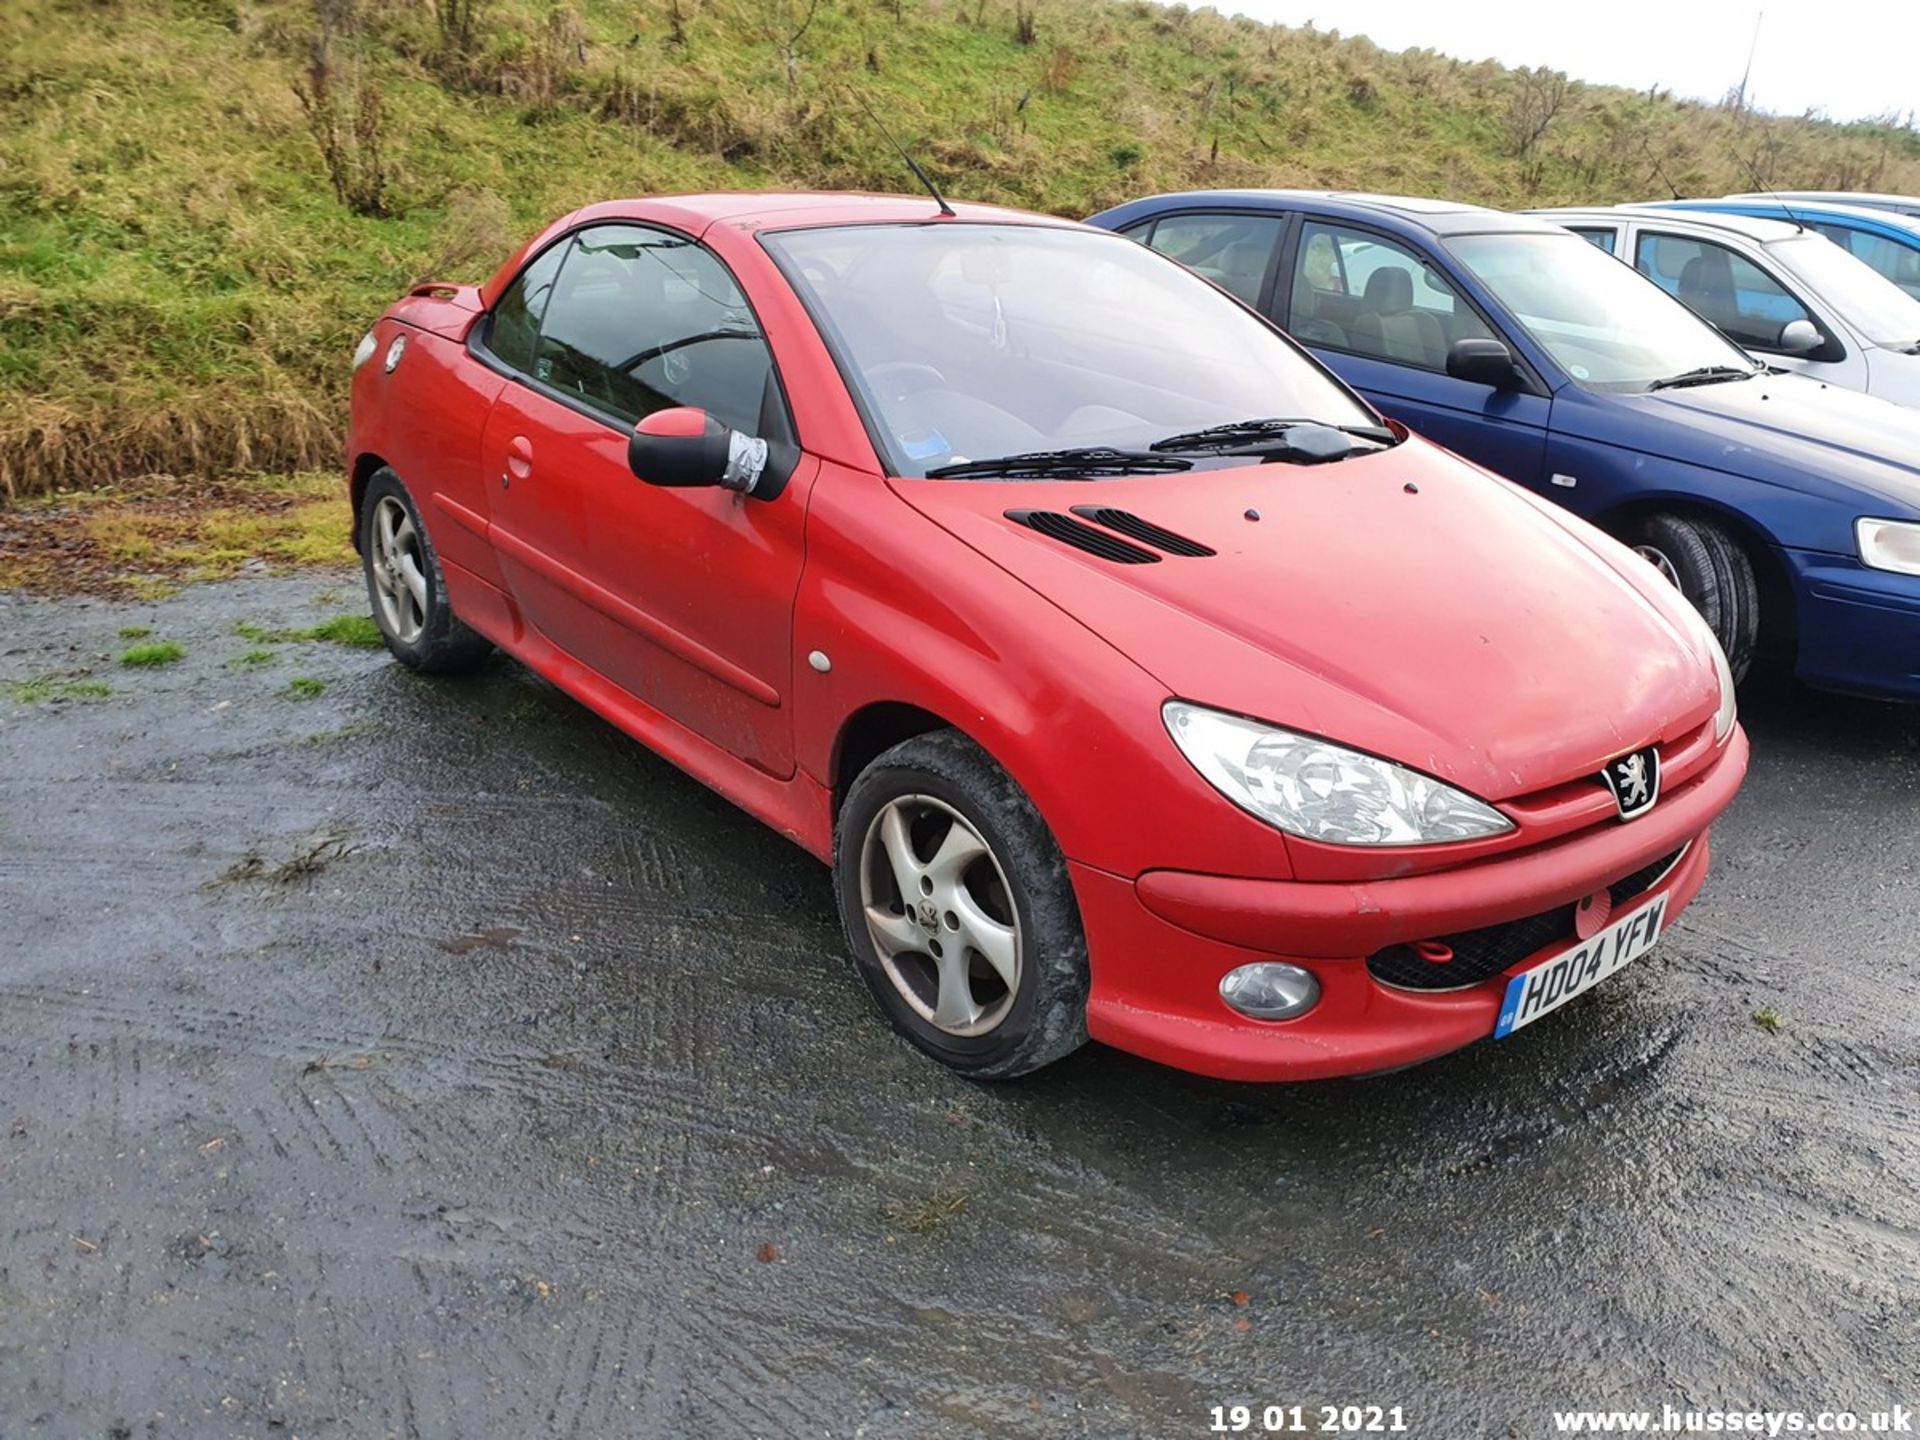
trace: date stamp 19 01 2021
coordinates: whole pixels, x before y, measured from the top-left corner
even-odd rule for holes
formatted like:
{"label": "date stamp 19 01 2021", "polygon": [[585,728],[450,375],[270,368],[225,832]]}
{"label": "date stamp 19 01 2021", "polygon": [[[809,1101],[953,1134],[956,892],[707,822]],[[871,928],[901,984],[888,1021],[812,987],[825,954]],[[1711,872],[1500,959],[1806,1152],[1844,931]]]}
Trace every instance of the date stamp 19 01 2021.
{"label": "date stamp 19 01 2021", "polygon": [[1273,1404],[1262,1406],[1238,1404],[1210,1406],[1208,1431],[1217,1434],[1302,1435],[1352,1435],[1405,1433],[1408,1429],[1403,1407],[1366,1404]]}

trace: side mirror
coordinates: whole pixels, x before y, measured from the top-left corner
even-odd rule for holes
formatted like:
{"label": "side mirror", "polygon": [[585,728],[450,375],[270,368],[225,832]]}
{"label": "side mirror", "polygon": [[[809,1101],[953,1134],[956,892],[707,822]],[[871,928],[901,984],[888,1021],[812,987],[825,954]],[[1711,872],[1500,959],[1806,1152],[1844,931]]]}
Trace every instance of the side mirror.
{"label": "side mirror", "polygon": [[1804,318],[1791,321],[1783,326],[1776,347],[1784,353],[1792,355],[1806,355],[1821,348],[1826,342],[1826,338],[1817,326],[1810,320]]}
{"label": "side mirror", "polygon": [[732,430],[701,409],[676,406],[647,415],[637,423],[628,443],[628,464],[635,476],[648,484],[674,488],[714,486],[765,499],[778,492],[778,486],[770,483],[768,441]]}
{"label": "side mirror", "polygon": [[1499,389],[1518,388],[1522,383],[1521,374],[1511,352],[1502,341],[1483,338],[1467,338],[1454,342],[1447,355],[1446,372],[1449,376]]}

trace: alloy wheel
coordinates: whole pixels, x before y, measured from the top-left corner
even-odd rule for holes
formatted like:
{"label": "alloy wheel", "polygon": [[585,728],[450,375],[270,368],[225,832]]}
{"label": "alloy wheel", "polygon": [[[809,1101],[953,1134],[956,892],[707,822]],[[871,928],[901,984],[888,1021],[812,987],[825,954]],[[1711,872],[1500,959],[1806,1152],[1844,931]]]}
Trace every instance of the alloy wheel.
{"label": "alloy wheel", "polygon": [[1018,992],[1024,946],[1018,912],[1000,862],[978,830],[954,808],[929,795],[898,796],[880,808],[867,829],[861,857],[860,894],[864,919],[884,973],[914,1012],[937,1029],[956,1037],[988,1034],[1005,1019]]}
{"label": "alloy wheel", "polygon": [[410,514],[400,500],[390,494],[378,499],[373,516],[373,551],[369,563],[382,623],[390,634],[402,644],[413,644],[424,630],[427,616],[428,590],[420,537]]}
{"label": "alloy wheel", "polygon": [[1649,563],[1665,580],[1677,589],[1681,589],[1681,582],[1677,569],[1672,561],[1659,547],[1649,544],[1641,544],[1634,547],[1636,553]]}

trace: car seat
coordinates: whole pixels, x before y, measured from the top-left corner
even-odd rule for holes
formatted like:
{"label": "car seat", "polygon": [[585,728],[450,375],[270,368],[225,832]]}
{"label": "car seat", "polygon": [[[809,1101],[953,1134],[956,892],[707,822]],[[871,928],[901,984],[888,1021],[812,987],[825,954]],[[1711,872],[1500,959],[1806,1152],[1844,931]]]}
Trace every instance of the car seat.
{"label": "car seat", "polygon": [[1384,266],[1368,276],[1360,309],[1350,330],[1355,348],[1365,353],[1435,369],[1444,369],[1446,348],[1445,338],[1437,316],[1413,308],[1413,288],[1411,272],[1395,266]]}
{"label": "car seat", "polygon": [[1272,246],[1255,241],[1238,241],[1225,246],[1205,263],[1194,268],[1251,305],[1258,305]]}
{"label": "car seat", "polygon": [[1703,319],[1729,335],[1742,331],[1742,318],[1735,290],[1730,260],[1726,254],[1717,250],[1703,250],[1683,264],[1678,285],[1678,298]]}

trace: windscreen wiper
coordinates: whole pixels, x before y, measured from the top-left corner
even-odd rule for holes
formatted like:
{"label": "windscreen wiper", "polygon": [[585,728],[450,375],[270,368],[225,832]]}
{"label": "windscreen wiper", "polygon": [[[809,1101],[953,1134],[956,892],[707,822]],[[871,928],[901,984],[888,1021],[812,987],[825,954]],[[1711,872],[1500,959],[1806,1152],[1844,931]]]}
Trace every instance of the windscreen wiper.
{"label": "windscreen wiper", "polygon": [[1245,444],[1272,438],[1303,427],[1331,431],[1385,445],[1395,444],[1397,438],[1388,427],[1369,425],[1332,425],[1312,420],[1292,418],[1262,418],[1229,423],[1181,433],[1154,442],[1149,448],[1156,452],[1205,450],[1217,448],[1236,448]]}
{"label": "windscreen wiper", "polygon": [[1647,387],[1649,391],[1709,384],[1752,378],[1760,371],[1724,365],[1708,365],[1652,381]]}
{"label": "windscreen wiper", "polygon": [[990,459],[955,462],[925,471],[926,478],[1080,478],[1132,474],[1171,473],[1193,469],[1192,461],[1165,454],[1103,447],[1090,447],[1016,454]]}
{"label": "windscreen wiper", "polygon": [[1337,426],[1309,420],[1287,419],[1260,419],[1221,425],[1168,437],[1152,443],[1151,450],[1256,457],[1264,461],[1282,461],[1299,464],[1326,463],[1346,459],[1360,450],[1359,439],[1383,446],[1397,443],[1397,437],[1386,427],[1367,425]]}

